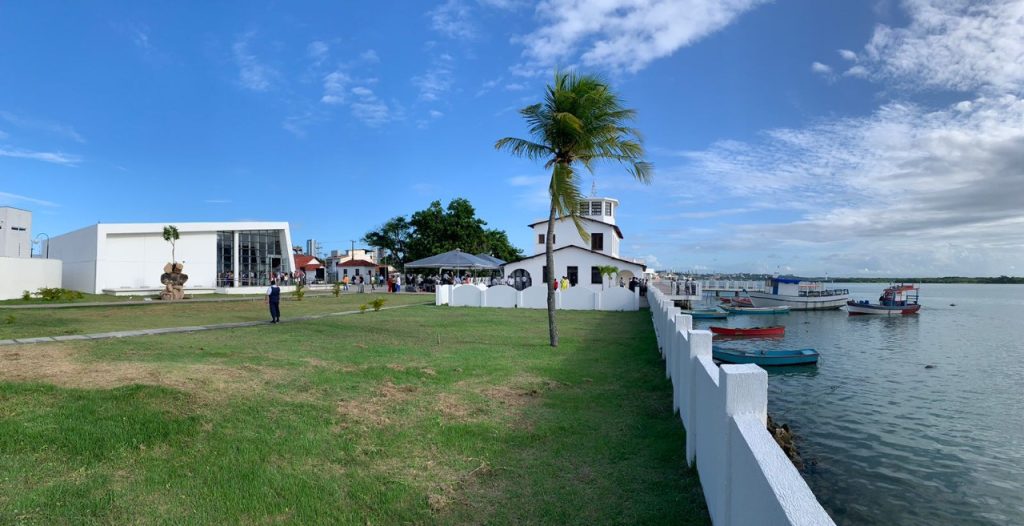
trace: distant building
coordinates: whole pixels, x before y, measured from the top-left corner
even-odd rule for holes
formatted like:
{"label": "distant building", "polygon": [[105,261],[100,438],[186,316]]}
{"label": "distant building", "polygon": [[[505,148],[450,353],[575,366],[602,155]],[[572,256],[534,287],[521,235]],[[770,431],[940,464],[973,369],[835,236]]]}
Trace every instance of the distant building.
{"label": "distant building", "polygon": [[584,241],[571,218],[566,217],[556,220],[552,239],[554,251],[555,273],[549,278],[545,262],[546,240],[548,221],[544,220],[527,225],[533,229],[534,255],[503,266],[505,276],[517,277],[516,283],[551,283],[552,279],[559,279],[565,275],[574,286],[582,285],[597,290],[607,283],[607,278],[602,276],[598,268],[602,266],[616,266],[619,270],[616,280],[620,277],[627,281],[633,277],[641,277],[646,268],[641,261],[620,258],[619,249],[623,235],[615,220],[615,214],[619,205],[617,200],[610,198],[588,198],[581,201],[579,213],[584,228],[590,236],[589,243]]}
{"label": "distant building", "polygon": [[317,259],[311,255],[297,254],[294,257],[294,264],[297,271],[303,272],[305,281],[310,283],[324,280],[324,268],[322,263]]}
{"label": "distant building", "polygon": [[317,240],[313,239],[308,239],[306,242],[306,247],[305,254],[310,256],[319,257],[322,252],[322,246]]}
{"label": "distant building", "polygon": [[[189,293],[220,292],[248,292],[245,287],[265,287],[277,272],[294,272],[294,264],[289,249],[292,245],[288,222],[206,222],[202,223],[175,223],[181,238],[176,242],[175,259],[184,263],[184,273],[190,277],[184,289]],[[49,255],[64,260],[63,279],[65,287],[89,293],[134,294],[151,294],[163,288],[160,279],[165,264],[171,261],[171,244],[161,237],[165,223],[134,223],[104,224],[100,223],[52,238],[49,242]]]}
{"label": "distant building", "polygon": [[0,207],[0,300],[20,298],[26,290],[33,294],[40,288],[61,288],[62,262],[58,259],[32,258],[32,212],[12,207]]}
{"label": "distant building", "polygon": [[338,266],[338,280],[343,279],[346,275],[351,280],[358,276],[368,277],[376,275],[380,273],[380,268],[376,263],[366,260],[356,259],[342,262]]}
{"label": "distant building", "polygon": [[[355,248],[344,252],[336,250],[332,250],[330,255],[326,260],[326,267],[330,275],[330,280],[340,280],[345,274],[341,268],[341,264],[347,262],[356,260],[366,262],[376,267],[378,261],[376,251],[372,249],[362,248]],[[351,269],[348,274],[351,274]]]}

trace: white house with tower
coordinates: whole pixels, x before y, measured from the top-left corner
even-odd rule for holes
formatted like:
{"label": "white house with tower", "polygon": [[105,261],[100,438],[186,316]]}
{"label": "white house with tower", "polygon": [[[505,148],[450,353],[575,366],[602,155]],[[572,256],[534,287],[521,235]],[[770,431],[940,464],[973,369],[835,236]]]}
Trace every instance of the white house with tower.
{"label": "white house with tower", "polygon": [[[646,267],[641,260],[628,259],[620,256],[620,248],[623,233],[616,223],[616,214],[619,204],[618,200],[606,197],[584,198],[580,204],[579,215],[585,230],[590,236],[589,242],[583,239],[572,219],[568,217],[556,219],[552,241],[554,250],[554,279],[560,279],[565,275],[574,286],[583,286],[597,291],[608,284],[608,278],[601,275],[599,266],[614,266],[620,270],[614,279],[622,278],[626,282],[633,277],[641,277]],[[512,276],[518,290],[532,284],[551,283],[552,277],[547,274],[545,253],[548,220],[541,220],[528,225],[533,231],[533,255],[513,263],[503,265],[505,276]]]}

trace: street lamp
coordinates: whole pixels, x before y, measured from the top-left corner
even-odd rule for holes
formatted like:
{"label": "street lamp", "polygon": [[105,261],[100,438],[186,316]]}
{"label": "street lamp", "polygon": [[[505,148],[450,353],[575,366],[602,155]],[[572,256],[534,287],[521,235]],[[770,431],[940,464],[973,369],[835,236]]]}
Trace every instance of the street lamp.
{"label": "street lamp", "polygon": [[46,243],[45,258],[48,259],[48,254],[50,238],[47,233],[43,233],[41,232],[35,236],[35,238],[34,242],[38,244],[38,240],[39,236],[46,236]]}

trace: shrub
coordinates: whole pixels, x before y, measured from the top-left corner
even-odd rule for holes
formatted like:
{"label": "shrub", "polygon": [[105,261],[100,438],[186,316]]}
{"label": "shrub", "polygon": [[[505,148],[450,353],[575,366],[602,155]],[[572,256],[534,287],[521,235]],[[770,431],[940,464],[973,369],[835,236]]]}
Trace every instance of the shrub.
{"label": "shrub", "polygon": [[84,298],[84,296],[81,292],[63,288],[48,288],[44,287],[37,290],[37,294],[45,301],[72,301]]}
{"label": "shrub", "polygon": [[305,294],[305,283],[301,280],[295,281],[295,290],[293,291],[293,295],[296,301],[302,301]]}
{"label": "shrub", "polygon": [[372,308],[373,306],[374,311],[378,311],[382,308],[386,301],[384,298],[377,298],[371,302]]}
{"label": "shrub", "polygon": [[339,295],[341,291],[341,283],[339,282],[335,282],[332,287],[332,294],[337,298]]}
{"label": "shrub", "polygon": [[22,294],[21,299],[26,301],[30,300],[32,295],[30,291],[26,290],[24,290]]}
{"label": "shrub", "polygon": [[13,314],[7,314],[4,319],[4,323],[7,325],[12,325],[16,322],[15,318]]}
{"label": "shrub", "polygon": [[367,304],[363,304],[359,306],[360,313],[362,314],[366,312],[368,308],[368,306]]}

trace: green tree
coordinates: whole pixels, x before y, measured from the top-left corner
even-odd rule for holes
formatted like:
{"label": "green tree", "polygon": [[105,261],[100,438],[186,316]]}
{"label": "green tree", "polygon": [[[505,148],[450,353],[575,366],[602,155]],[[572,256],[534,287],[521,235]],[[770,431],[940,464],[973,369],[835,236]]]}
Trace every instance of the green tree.
{"label": "green tree", "polygon": [[180,236],[179,232],[176,226],[172,225],[168,225],[163,228],[163,239],[171,243],[172,247],[172,265],[176,263],[175,252],[175,245],[177,240],[179,240]]}
{"label": "green tree", "polygon": [[[598,269],[603,277],[607,278],[610,282],[612,275],[619,273],[619,268],[615,266],[611,265],[603,265],[598,267]],[[604,291],[604,281],[602,281],[602,288]]]}
{"label": "green tree", "polygon": [[[607,160],[620,162],[630,174],[640,182],[649,183],[653,166],[642,159],[644,152],[638,131],[626,124],[636,118],[635,110],[624,108],[621,100],[604,81],[595,76],[556,72],[553,82],[547,88],[544,101],[524,108],[520,112],[529,126],[530,139],[507,137],[497,141],[494,148],[507,151],[515,156],[544,161],[544,168],[552,170],[548,188],[550,201],[546,240],[546,266],[554,275],[553,238],[555,220],[567,217],[572,219],[584,240],[590,239],[578,216],[579,204],[582,197],[580,166],[593,173],[596,162]],[[546,283],[550,345],[558,346],[558,334],[555,316],[555,295],[550,283]]]}
{"label": "green tree", "polygon": [[390,260],[384,262],[401,268],[407,260],[407,250],[412,228],[404,216],[396,216],[385,223],[379,228],[364,235],[363,240],[371,246],[383,249],[389,254]]}

